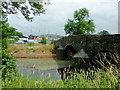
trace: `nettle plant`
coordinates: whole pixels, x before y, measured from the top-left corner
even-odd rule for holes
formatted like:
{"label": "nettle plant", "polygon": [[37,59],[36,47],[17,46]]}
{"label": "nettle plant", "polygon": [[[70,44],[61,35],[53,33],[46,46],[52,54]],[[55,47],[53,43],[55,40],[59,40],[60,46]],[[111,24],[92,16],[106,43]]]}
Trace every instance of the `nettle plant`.
{"label": "nettle plant", "polygon": [[12,80],[13,78],[13,76],[15,76],[17,72],[16,66],[17,66],[15,61],[15,57],[12,55],[15,53],[11,52],[9,51],[11,50],[5,50],[7,49],[3,50],[2,51],[2,68],[3,66],[2,75],[2,79],[5,80]]}

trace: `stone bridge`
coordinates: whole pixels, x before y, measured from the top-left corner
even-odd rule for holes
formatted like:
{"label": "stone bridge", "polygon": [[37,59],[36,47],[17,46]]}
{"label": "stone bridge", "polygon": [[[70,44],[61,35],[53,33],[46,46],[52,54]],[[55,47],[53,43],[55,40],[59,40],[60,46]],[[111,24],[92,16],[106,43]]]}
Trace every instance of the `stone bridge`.
{"label": "stone bridge", "polygon": [[[107,53],[114,55],[117,54],[118,57],[120,57],[120,34],[112,34],[110,35],[73,35],[65,37],[63,37],[63,38],[56,41],[55,42],[56,50],[57,58],[62,59],[71,59],[70,54],[72,54],[72,57],[77,58],[87,58],[89,59],[94,57],[100,53]],[[105,54],[107,55],[109,54]]]}

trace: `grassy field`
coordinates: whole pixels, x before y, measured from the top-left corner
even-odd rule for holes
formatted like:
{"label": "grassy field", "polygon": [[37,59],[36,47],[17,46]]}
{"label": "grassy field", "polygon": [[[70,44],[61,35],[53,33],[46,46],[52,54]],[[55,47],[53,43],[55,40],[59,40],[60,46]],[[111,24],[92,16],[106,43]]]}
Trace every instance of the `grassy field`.
{"label": "grassy field", "polygon": [[47,45],[41,44],[27,44],[29,45],[21,44],[10,44],[8,48],[8,50],[12,51],[13,52],[15,57],[18,58],[46,58],[55,57],[55,54],[53,54],[54,50],[54,45],[52,44],[45,44]]}

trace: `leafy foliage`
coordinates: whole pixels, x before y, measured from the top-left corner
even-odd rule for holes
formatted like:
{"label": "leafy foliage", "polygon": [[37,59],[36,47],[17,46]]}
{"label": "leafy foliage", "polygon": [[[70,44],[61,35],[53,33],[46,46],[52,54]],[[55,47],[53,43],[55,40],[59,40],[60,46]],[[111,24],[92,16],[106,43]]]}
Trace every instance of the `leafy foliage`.
{"label": "leafy foliage", "polygon": [[2,17],[1,23],[0,26],[1,29],[0,29],[2,33],[2,68],[3,66],[2,75],[2,79],[5,80],[6,79],[11,80],[12,78],[16,73],[16,67],[15,60],[13,56],[13,53],[9,52],[11,51],[6,50],[8,46],[8,41],[9,43],[8,38],[8,37],[12,35],[13,37],[16,33],[16,29],[12,27],[9,27],[8,23],[7,25],[7,20],[8,20],[5,14],[0,10],[0,14]]}
{"label": "leafy foliage", "polygon": [[51,44],[55,43],[54,42],[54,39],[52,39],[50,43]]}
{"label": "leafy foliage", "polygon": [[9,43],[8,38],[9,37],[6,37],[2,39],[2,49],[3,49],[7,48]]}
{"label": "leafy foliage", "polygon": [[16,32],[16,36],[23,36],[23,33],[19,32]]}
{"label": "leafy foliage", "polygon": [[74,13],[74,19],[73,20],[69,19],[68,18],[67,25],[66,23],[64,29],[66,33],[67,34],[75,35],[82,34],[89,34],[95,32],[95,26],[92,19],[89,19],[89,13],[87,9],[85,8],[81,8],[83,9],[76,10]]}
{"label": "leafy foliage", "polygon": [[15,58],[13,57],[13,53],[8,50],[2,50],[2,65],[4,69],[3,68],[2,75],[2,79],[4,80],[8,79],[6,80],[12,80],[13,76],[16,75],[17,72],[16,67]]}
{"label": "leafy foliage", "polygon": [[47,43],[47,41],[45,37],[43,36],[42,35],[42,39],[40,43],[45,44]]}
{"label": "leafy foliage", "polygon": [[44,3],[46,6],[46,4],[50,4],[49,0],[44,1],[42,0],[27,0],[29,2],[27,3],[26,4],[26,0],[17,0],[19,1],[14,2],[11,0],[3,0],[5,1],[1,1],[0,3],[3,13],[8,14],[16,14],[19,10],[25,18],[29,21],[32,21],[33,19],[32,14],[35,15],[40,15],[41,13],[44,14],[45,13],[45,9],[43,7]]}
{"label": "leafy foliage", "polygon": [[16,29],[12,27],[9,27],[8,23],[7,25],[7,19],[4,21],[0,21],[2,22],[0,26],[2,29],[1,28],[2,32],[1,30],[2,34],[2,48],[6,49],[8,44],[8,38],[9,36],[13,36],[16,35]]}
{"label": "leafy foliage", "polygon": [[1,29],[0,29],[2,33],[2,48],[5,49],[7,48],[8,42],[8,38],[9,36],[13,36],[16,35],[16,29],[12,27],[9,27],[8,23],[7,22],[8,20],[6,15],[0,10],[0,14],[2,17],[1,23],[0,26]]}
{"label": "leafy foliage", "polygon": [[18,41],[19,39],[19,37],[13,37],[14,39],[14,41]]}
{"label": "leafy foliage", "polygon": [[110,35],[110,33],[108,31],[104,30],[102,31],[101,31],[98,33],[96,34],[101,35]]}

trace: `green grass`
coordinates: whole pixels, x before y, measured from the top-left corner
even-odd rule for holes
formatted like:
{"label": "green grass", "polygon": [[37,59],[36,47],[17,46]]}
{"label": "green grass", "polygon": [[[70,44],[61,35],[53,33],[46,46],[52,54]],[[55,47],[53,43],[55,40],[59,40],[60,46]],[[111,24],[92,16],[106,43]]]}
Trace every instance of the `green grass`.
{"label": "green grass", "polygon": [[107,69],[107,71],[99,70],[94,71],[92,70],[88,72],[89,71],[84,71],[83,69],[81,74],[76,73],[72,74],[71,75],[72,78],[67,79],[63,80],[58,80],[54,82],[50,77],[48,77],[48,81],[47,82],[44,78],[40,78],[36,81],[35,79],[22,76],[20,78],[18,75],[12,79],[14,80],[10,82],[11,81],[7,81],[4,83],[2,83],[3,87],[8,88],[120,88],[119,85],[120,84],[119,81],[119,76],[118,78],[119,73],[117,69],[116,70],[112,70],[115,68],[110,67],[112,68]]}
{"label": "green grass", "polygon": [[[2,83],[1,82],[2,82],[1,78],[0,78],[0,90],[2,89]],[[2,76],[2,71],[0,69],[0,77]]]}

